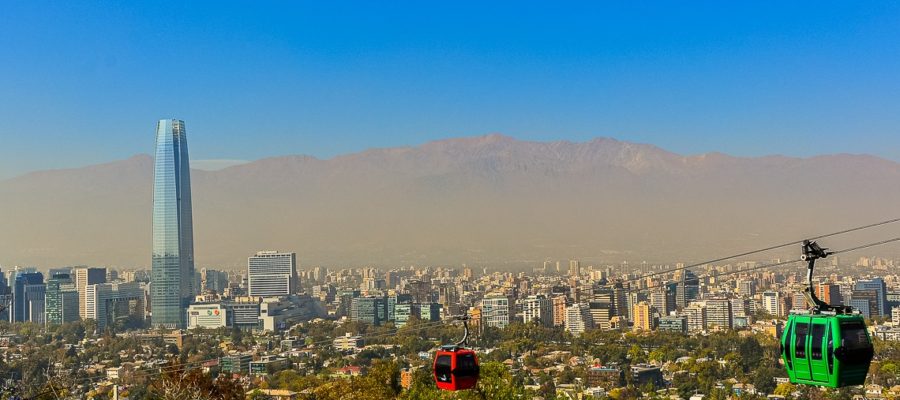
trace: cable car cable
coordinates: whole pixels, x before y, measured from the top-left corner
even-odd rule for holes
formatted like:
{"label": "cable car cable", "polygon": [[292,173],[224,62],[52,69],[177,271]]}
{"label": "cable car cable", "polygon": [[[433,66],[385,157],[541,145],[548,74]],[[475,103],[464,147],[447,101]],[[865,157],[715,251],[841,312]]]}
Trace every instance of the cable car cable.
{"label": "cable car cable", "polygon": [[732,259],[769,251],[804,243],[803,240],[816,240],[829,237],[836,236],[890,224],[900,222],[900,218],[894,218],[879,222],[863,225],[829,233],[815,236],[804,239],[758,249],[737,254],[713,259],[688,265],[650,273],[641,276],[620,281],[619,282],[624,283],[641,280],[642,279],[662,275],[681,270],[683,270]]}

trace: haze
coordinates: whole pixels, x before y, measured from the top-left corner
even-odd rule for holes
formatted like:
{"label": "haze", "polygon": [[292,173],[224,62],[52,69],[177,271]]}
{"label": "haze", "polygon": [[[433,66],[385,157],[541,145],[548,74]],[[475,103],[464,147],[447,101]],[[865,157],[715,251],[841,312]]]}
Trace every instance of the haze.
{"label": "haze", "polygon": [[[563,259],[572,257],[595,263],[695,261],[885,219],[895,215],[900,191],[900,164],[871,156],[837,155],[802,159],[783,157],[737,158],[718,153],[684,157],[653,146],[600,138],[587,142],[528,142],[497,134],[439,141],[416,147],[377,149],[323,160],[303,155],[269,158],[216,171],[193,170],[194,214],[197,266],[241,267],[249,254],[265,249],[296,250],[303,265],[507,265],[520,268],[536,265],[546,258]],[[0,258],[7,264],[53,266],[77,263],[120,266],[147,266],[149,261],[152,158],[143,154],[129,159],[85,168],[38,172],[0,183],[0,219],[13,228],[0,230]],[[864,238],[850,236],[828,245],[845,248]],[[794,248],[770,256],[796,257]],[[872,236],[880,239],[886,232],[873,229]]]}

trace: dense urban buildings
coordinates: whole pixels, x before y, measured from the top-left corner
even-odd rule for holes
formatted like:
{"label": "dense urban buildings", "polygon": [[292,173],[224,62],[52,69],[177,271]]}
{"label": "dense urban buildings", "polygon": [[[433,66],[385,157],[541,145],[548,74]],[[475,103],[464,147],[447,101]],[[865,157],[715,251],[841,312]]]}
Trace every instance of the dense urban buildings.
{"label": "dense urban buildings", "polygon": [[194,254],[190,173],[190,167],[185,126],[183,120],[165,119],[158,122],[156,133],[156,145],[154,174],[152,223],[153,229],[151,293],[151,320],[154,327],[181,328],[185,326],[186,310],[195,292]]}
{"label": "dense urban buildings", "polygon": [[[587,388],[560,381],[558,373],[551,373],[558,394],[578,392],[596,397],[634,381],[662,388],[680,385],[671,372],[647,353],[640,357],[632,344],[621,349],[641,362],[628,364],[590,362],[589,354],[568,354],[570,340],[581,335],[606,338],[605,346],[618,346],[619,339],[647,345],[660,333],[681,338],[701,338],[741,331],[740,337],[779,337],[788,312],[801,312],[807,305],[803,293],[805,276],[801,272],[763,271],[732,277],[733,265],[708,265],[687,273],[661,273],[649,278],[642,276],[672,267],[642,264],[638,267],[582,265],[577,277],[568,269],[533,274],[478,270],[461,273],[449,267],[349,268],[327,268],[316,266],[297,271],[294,252],[260,252],[249,260],[247,268],[225,272],[220,267],[206,268],[199,275],[205,291],[194,296],[184,313],[186,331],[139,333],[145,347],[160,342],[168,351],[204,336],[223,335],[230,339],[220,343],[227,351],[207,366],[242,376],[263,377],[284,369],[323,371],[325,367],[287,361],[315,357],[326,345],[350,363],[333,373],[337,376],[365,376],[367,367],[355,364],[354,356],[395,351],[391,336],[407,328],[422,346],[437,346],[423,326],[436,331],[459,325],[455,318],[465,312],[469,314],[470,339],[479,345],[523,331],[521,324],[529,324],[525,331],[571,335],[544,344],[560,355],[538,350],[534,357],[549,368],[565,365],[585,373]],[[93,322],[93,335],[134,332],[148,327],[150,288],[146,271],[83,267],[53,269],[47,276],[30,268],[15,268],[8,274],[11,314],[50,328],[82,319]],[[839,295],[872,320],[872,337],[886,341],[900,341],[900,275],[873,276],[871,268],[852,266],[826,270],[815,289],[829,299]],[[130,366],[107,367],[106,378],[127,383]],[[244,336],[267,344],[253,347],[236,346]],[[325,336],[317,340],[302,333],[317,325]],[[735,391],[758,390],[748,382],[736,383]],[[414,365],[429,354],[424,352],[403,361]],[[523,356],[503,355],[524,364]],[[79,309],[84,309],[87,318],[79,318]],[[718,366],[722,357],[708,361]],[[78,295],[80,282],[85,296]],[[678,306],[678,296],[687,304]],[[510,338],[511,344],[524,338]],[[327,334],[339,329],[340,335]]]}

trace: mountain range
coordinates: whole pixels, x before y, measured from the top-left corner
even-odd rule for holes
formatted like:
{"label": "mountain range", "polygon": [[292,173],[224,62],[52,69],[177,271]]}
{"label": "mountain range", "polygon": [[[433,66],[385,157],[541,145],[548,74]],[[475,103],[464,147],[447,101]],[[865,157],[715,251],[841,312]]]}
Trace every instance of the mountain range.
{"label": "mountain range", "polygon": [[[543,260],[578,258],[589,264],[632,262],[691,262],[895,217],[900,213],[900,164],[873,156],[841,154],[801,158],[778,156],[747,158],[715,153],[683,156],[649,145],[599,138],[586,142],[530,142],[496,134],[431,142],[415,147],[376,149],[325,159],[301,155],[267,158],[215,171],[191,170],[197,267],[238,268],[246,265],[246,257],[260,250],[296,251],[301,265],[348,266],[454,265],[523,267],[539,265]],[[45,267],[69,265],[98,265],[120,267],[147,267],[150,263],[153,159],[146,154],[118,161],[75,169],[38,171],[0,182],[0,264]],[[895,226],[866,234],[829,239],[824,245],[839,248],[898,231]],[[790,248],[767,257],[794,257],[799,250]],[[896,246],[874,251],[897,252]]]}

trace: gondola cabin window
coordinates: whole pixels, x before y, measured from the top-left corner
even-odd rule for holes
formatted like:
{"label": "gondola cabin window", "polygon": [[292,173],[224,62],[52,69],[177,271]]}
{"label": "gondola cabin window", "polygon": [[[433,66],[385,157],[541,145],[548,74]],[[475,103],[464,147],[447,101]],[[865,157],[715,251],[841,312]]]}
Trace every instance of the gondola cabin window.
{"label": "gondola cabin window", "polygon": [[447,355],[442,355],[437,358],[435,365],[435,374],[439,382],[451,382],[451,373],[452,369],[451,362],[451,356]]}
{"label": "gondola cabin window", "polygon": [[457,359],[457,366],[455,374],[457,377],[461,377],[478,376],[478,367],[475,358],[474,354],[460,354]]}
{"label": "gondola cabin window", "polygon": [[823,344],[825,332],[825,324],[814,324],[812,327],[811,357],[818,360],[823,358]]}
{"label": "gondola cabin window", "polygon": [[795,349],[795,357],[800,358],[806,358],[806,341],[808,329],[808,324],[802,323],[797,325],[795,331],[796,332]]}
{"label": "gondola cabin window", "polygon": [[849,350],[864,349],[871,347],[864,325],[857,323],[851,323],[841,325],[841,335],[842,341],[841,346]]}

